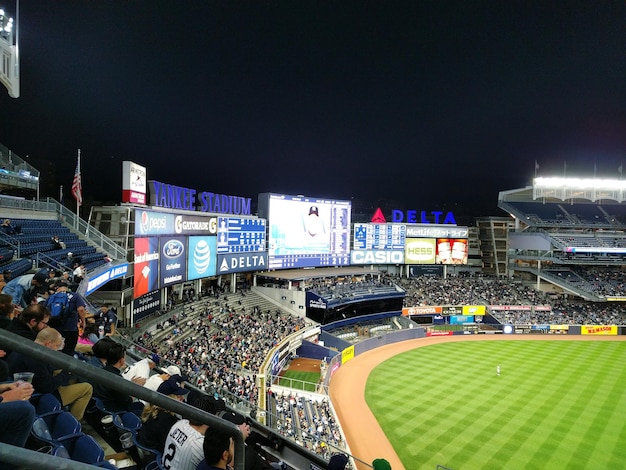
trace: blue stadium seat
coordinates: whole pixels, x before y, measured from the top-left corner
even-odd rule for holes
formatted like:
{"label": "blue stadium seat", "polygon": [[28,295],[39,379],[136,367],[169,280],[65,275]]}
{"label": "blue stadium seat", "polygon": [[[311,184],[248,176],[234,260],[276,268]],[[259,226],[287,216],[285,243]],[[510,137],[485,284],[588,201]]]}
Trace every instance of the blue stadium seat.
{"label": "blue stadium seat", "polygon": [[105,453],[103,449],[93,437],[82,433],[81,433],[58,440],[67,450],[71,459],[84,463],[91,464],[95,464],[104,460]]}
{"label": "blue stadium seat", "polygon": [[56,396],[50,393],[46,393],[39,396],[35,398],[36,402],[34,404],[32,397],[31,402],[35,407],[36,411],[36,415],[38,416],[55,411],[61,411],[62,405],[56,397]]}
{"label": "blue stadium seat", "polygon": [[141,428],[142,422],[140,418],[135,414],[131,412],[122,412],[113,416],[113,422],[116,427],[122,431],[135,433]]}

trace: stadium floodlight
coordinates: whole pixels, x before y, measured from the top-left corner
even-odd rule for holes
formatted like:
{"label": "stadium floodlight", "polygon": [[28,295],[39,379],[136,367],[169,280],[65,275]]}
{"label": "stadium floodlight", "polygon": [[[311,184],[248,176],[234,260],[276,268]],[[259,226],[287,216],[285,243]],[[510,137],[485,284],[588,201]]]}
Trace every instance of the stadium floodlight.
{"label": "stadium floodlight", "polygon": [[533,198],[554,198],[562,200],[581,199],[586,199],[591,201],[606,200],[608,199],[623,202],[626,197],[626,180],[618,179],[610,179],[590,178],[542,177],[533,179]]}
{"label": "stadium floodlight", "polygon": [[[18,40],[18,22],[8,15],[4,9],[0,9],[0,81],[7,89],[10,97],[18,98],[20,94],[19,53]],[[16,18],[19,18],[19,0],[16,3]]]}

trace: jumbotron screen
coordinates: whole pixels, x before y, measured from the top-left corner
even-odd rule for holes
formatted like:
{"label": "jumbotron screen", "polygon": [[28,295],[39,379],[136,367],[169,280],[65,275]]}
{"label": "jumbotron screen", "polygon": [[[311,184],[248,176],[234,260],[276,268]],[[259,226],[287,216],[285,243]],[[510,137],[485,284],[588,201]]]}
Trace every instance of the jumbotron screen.
{"label": "jumbotron screen", "polygon": [[268,269],[283,269],[348,265],[350,261],[351,202],[346,201],[300,196],[294,196],[265,193],[259,195],[259,216],[268,220]]}

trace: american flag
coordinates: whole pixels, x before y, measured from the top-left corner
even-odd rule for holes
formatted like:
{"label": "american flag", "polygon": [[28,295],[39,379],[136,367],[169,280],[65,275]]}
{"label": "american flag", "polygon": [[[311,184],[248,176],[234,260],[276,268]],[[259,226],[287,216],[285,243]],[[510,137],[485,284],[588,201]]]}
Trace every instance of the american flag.
{"label": "american flag", "polygon": [[82,185],[81,181],[80,160],[80,153],[78,156],[77,164],[71,189],[71,193],[77,202],[77,204],[82,205]]}

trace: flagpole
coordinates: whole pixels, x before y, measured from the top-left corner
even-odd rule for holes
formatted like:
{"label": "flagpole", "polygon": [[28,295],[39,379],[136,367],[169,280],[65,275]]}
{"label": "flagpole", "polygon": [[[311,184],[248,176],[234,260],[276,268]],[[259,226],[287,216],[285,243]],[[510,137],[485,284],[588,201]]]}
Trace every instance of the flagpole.
{"label": "flagpole", "polygon": [[[80,207],[80,201],[77,197],[76,201],[77,203],[77,209],[76,211],[77,219],[80,218],[80,213],[79,215]],[[78,154],[77,169],[80,176],[80,156],[81,152],[79,148],[78,150]],[[81,185],[81,192],[82,190],[82,183]],[[82,175],[81,178],[82,180]]]}

